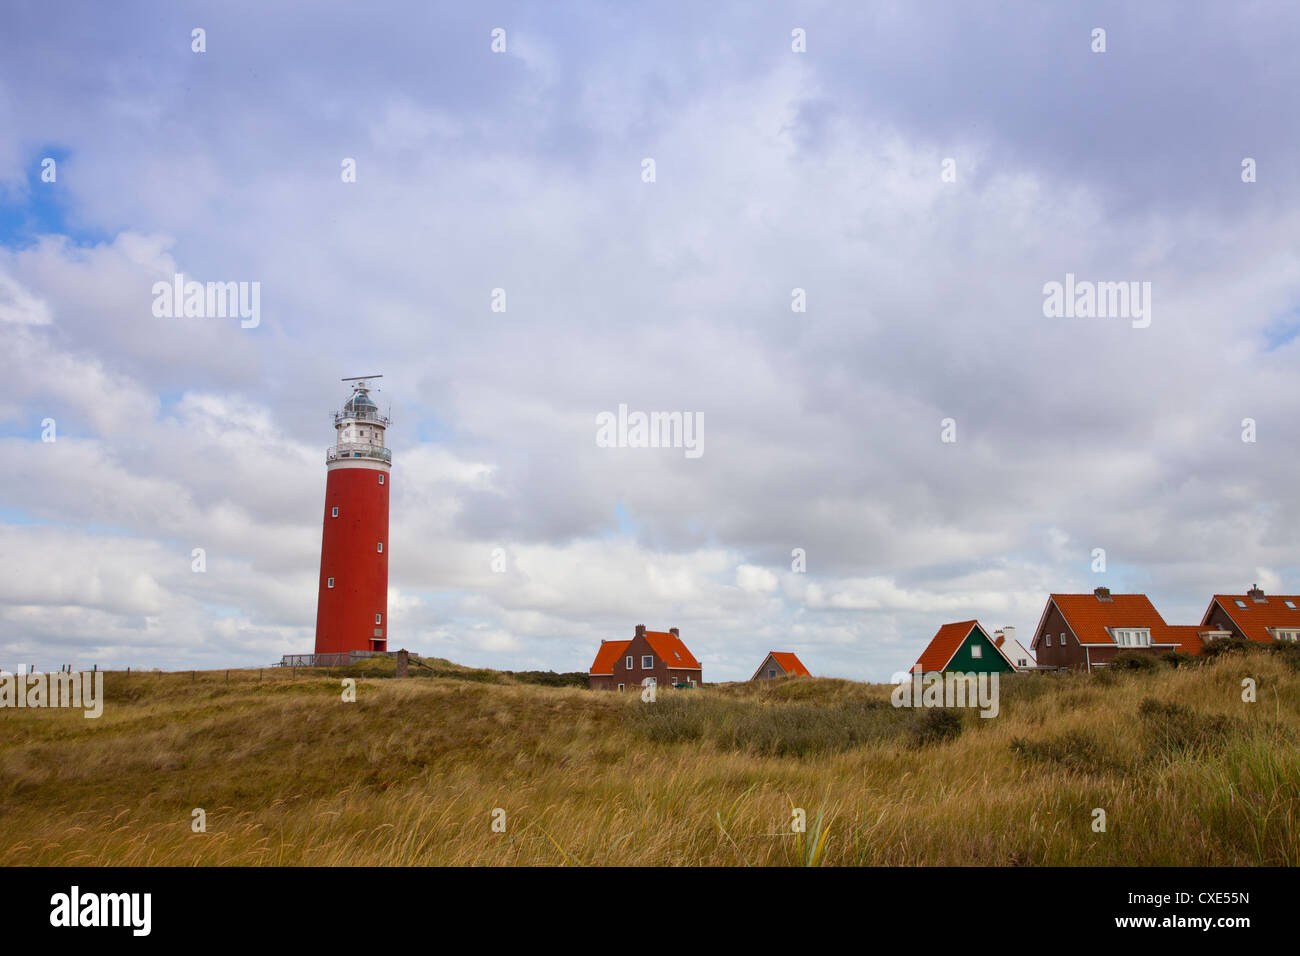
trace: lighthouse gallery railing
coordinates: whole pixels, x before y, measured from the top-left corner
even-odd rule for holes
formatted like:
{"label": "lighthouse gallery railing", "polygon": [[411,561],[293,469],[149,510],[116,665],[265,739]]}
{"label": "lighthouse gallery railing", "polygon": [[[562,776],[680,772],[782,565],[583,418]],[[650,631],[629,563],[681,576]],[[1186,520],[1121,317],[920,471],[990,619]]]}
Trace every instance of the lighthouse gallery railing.
{"label": "lighthouse gallery railing", "polygon": [[368,458],[380,460],[391,463],[391,450],[387,448],[363,443],[340,443],[326,448],[326,461],[355,458],[364,459]]}

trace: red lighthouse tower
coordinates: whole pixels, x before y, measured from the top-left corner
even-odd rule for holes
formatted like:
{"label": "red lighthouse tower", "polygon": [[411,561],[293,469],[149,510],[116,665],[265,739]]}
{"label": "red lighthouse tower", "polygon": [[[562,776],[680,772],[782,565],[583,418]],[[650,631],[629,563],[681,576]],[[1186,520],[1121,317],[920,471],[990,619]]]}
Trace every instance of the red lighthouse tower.
{"label": "red lighthouse tower", "polygon": [[342,410],[334,414],[337,440],[326,452],[327,473],[315,646],[316,654],[344,653],[355,650],[386,651],[387,643],[388,530],[391,453],[385,446],[385,432],[389,422],[370,395],[369,383],[380,375],[346,379],[354,391]]}

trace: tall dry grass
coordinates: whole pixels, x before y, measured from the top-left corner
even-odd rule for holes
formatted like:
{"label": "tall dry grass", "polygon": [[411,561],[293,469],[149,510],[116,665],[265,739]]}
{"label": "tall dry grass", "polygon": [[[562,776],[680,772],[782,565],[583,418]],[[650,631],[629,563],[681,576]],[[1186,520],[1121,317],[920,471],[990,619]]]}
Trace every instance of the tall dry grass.
{"label": "tall dry grass", "polygon": [[[356,703],[342,703],[338,676],[258,672],[107,675],[104,717],[88,721],[77,712],[0,710],[0,863],[7,865],[426,865],[961,865],[1300,864],[1300,676],[1279,657],[1230,655],[1209,666],[1104,675],[1021,675],[1004,679],[1000,716],[986,721],[970,711],[946,722],[888,706],[889,688],[834,680],[793,680],[661,693],[653,705],[625,695],[452,676],[359,679]],[[1258,681],[1258,703],[1241,702],[1242,677]],[[207,832],[190,830],[194,807],[207,811]],[[1106,832],[1093,832],[1094,807],[1106,810]],[[804,810],[805,832],[792,830],[795,808]],[[496,808],[504,810],[505,832],[491,829]]]}

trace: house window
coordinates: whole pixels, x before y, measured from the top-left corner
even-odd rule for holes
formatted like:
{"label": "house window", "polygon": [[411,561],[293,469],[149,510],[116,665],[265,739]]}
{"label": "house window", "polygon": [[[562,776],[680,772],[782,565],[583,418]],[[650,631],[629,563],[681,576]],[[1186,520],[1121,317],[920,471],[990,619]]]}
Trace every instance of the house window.
{"label": "house window", "polygon": [[774,679],[776,675],[776,671],[774,669],[768,671],[768,677]]}
{"label": "house window", "polygon": [[375,625],[382,625],[382,613],[376,613],[375,618]]}
{"label": "house window", "polygon": [[378,482],[381,486],[385,484],[385,476],[382,472],[378,476]]}
{"label": "house window", "polygon": [[1300,629],[1282,628],[1274,628],[1273,632],[1274,640],[1294,642],[1300,640]]}
{"label": "house window", "polygon": [[334,577],[328,577],[327,580],[327,588],[334,588],[335,584],[335,580]]}
{"label": "house window", "polygon": [[1296,609],[1296,605],[1294,601],[1288,599],[1284,600],[1284,604],[1290,609]]}
{"label": "house window", "polygon": [[383,551],[383,543],[382,541],[377,543],[377,549],[378,553],[382,553]]}
{"label": "house window", "polygon": [[1118,629],[1114,630],[1115,642],[1120,647],[1143,647],[1150,646],[1150,634],[1149,629],[1133,629]]}
{"label": "house window", "polygon": [[630,670],[634,668],[634,660],[633,656],[629,655],[626,659],[625,665],[626,669]]}
{"label": "house window", "polygon": [[1027,659],[1020,659],[1018,663],[1018,666],[1025,667],[1023,666],[1028,666],[1027,663]]}
{"label": "house window", "polygon": [[337,518],[339,514],[339,508],[336,506],[332,508],[332,517]]}
{"label": "house window", "polygon": [[1244,609],[1248,606],[1245,601],[1241,599],[1235,599],[1235,604],[1240,608]]}
{"label": "house window", "polygon": [[619,691],[624,691],[625,689],[625,684],[621,683],[620,682],[617,686],[617,687]]}
{"label": "house window", "polygon": [[641,669],[653,669],[654,664],[652,655],[644,655],[642,658]]}
{"label": "house window", "polygon": [[1063,647],[1067,645],[1066,633],[1061,633],[1059,636],[1059,644]]}
{"label": "house window", "polygon": [[980,645],[971,645],[971,657],[974,659],[982,659],[982,655],[983,647]]}
{"label": "house window", "polygon": [[1052,642],[1050,634],[1044,636],[1047,648],[1052,646]]}

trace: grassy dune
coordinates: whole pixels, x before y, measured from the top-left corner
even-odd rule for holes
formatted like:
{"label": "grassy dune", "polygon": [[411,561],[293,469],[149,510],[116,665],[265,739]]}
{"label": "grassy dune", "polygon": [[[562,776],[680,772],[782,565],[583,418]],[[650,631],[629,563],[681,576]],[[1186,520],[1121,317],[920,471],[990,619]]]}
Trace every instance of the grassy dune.
{"label": "grassy dune", "polygon": [[[1003,680],[1000,716],[988,720],[966,711],[957,720],[888,706],[889,687],[823,679],[662,692],[654,705],[626,695],[547,686],[436,661],[404,680],[387,679],[382,665],[358,669],[357,703],[342,703],[339,676],[277,671],[107,675],[104,717],[86,721],[79,712],[0,710],[0,865],[234,864],[853,865],[1300,864],[1300,675],[1280,657],[1229,655],[1210,665],[1102,675],[1018,675]],[[1258,680],[1258,703],[1241,702],[1242,677]],[[192,809],[206,810],[207,832],[191,832]],[[793,807],[805,809],[807,833],[791,831]],[[1106,810],[1106,833],[1093,832],[1093,808]],[[505,833],[492,832],[493,808],[505,810]]]}

